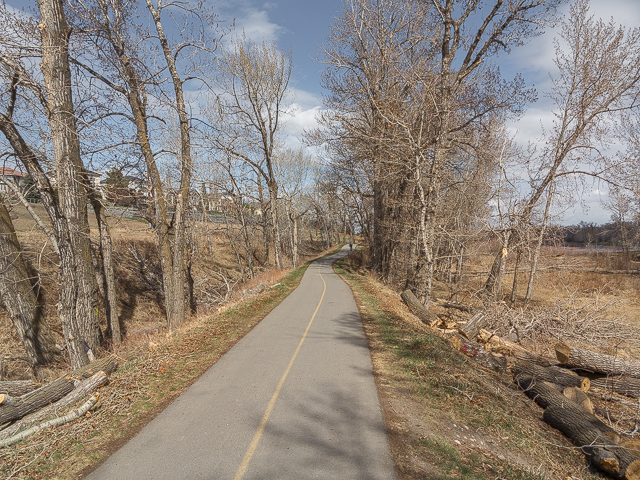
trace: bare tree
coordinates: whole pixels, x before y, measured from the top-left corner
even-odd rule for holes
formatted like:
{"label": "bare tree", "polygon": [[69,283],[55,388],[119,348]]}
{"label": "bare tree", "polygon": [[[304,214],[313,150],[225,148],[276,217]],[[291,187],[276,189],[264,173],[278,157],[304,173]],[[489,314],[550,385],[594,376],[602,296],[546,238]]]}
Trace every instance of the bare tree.
{"label": "bare tree", "polygon": [[[560,36],[564,43],[556,42],[556,74],[552,75],[553,89],[550,96],[556,105],[555,122],[548,136],[546,147],[531,165],[534,170],[530,193],[521,203],[507,230],[511,231],[530,222],[532,213],[546,191],[551,198],[550,186],[566,176],[587,175],[606,179],[610,159],[604,153],[608,144],[614,137],[614,121],[616,117],[639,107],[640,67],[640,29],[626,30],[611,21],[607,23],[590,16],[588,0],[578,0],[571,5],[569,16],[562,22]],[[494,261],[491,272],[484,287],[488,293],[495,294],[501,283],[504,270],[500,252]],[[509,251],[509,235],[505,234],[501,251]]]}
{"label": "bare tree", "polygon": [[[127,115],[135,125],[135,136],[146,166],[154,208],[152,219],[158,239],[163,277],[163,285],[168,328],[173,330],[181,325],[185,318],[185,281],[187,254],[186,210],[189,203],[192,164],[191,147],[191,127],[184,94],[185,79],[180,74],[181,61],[186,62],[183,56],[187,51],[191,60],[213,52],[210,43],[215,42],[208,29],[207,18],[203,11],[190,9],[188,5],[147,1],[146,6],[155,32],[144,32],[139,25],[130,4],[124,1],[97,0],[77,5],[76,14],[90,52],[106,52],[95,63],[104,67],[102,72],[75,57],[74,62],[116,94],[125,98],[131,112]],[[176,115],[179,135],[178,149],[170,154],[178,160],[179,179],[177,188],[172,192],[170,183],[164,186],[158,164],[160,155],[154,147],[162,142],[155,135],[149,123],[155,119],[152,108],[158,105],[148,101],[149,89],[156,88],[156,100],[164,102],[164,108]],[[172,42],[165,32],[162,17],[166,8],[178,9],[197,20],[197,25],[185,23],[190,29],[189,35],[184,35],[180,41]],[[186,67],[193,74],[207,63],[199,64],[195,62]],[[171,89],[164,90],[159,87],[165,77]],[[142,57],[142,43],[149,49]]]}
{"label": "bare tree", "polygon": [[220,75],[218,80],[220,91],[217,101],[209,110],[213,131],[209,138],[213,146],[251,165],[259,177],[259,187],[264,182],[267,186],[269,197],[269,208],[276,267],[282,268],[280,240],[280,230],[278,222],[278,201],[279,187],[276,169],[276,150],[283,121],[282,116],[288,110],[287,97],[292,68],[291,53],[284,53],[273,44],[265,43],[257,44],[245,38],[240,38],[233,41],[228,49],[222,52],[220,60]]}

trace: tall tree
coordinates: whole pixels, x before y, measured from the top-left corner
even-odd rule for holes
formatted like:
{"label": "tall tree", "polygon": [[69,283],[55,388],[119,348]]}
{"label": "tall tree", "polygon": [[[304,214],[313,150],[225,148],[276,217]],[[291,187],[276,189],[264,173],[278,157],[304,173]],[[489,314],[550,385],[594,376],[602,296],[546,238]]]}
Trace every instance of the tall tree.
{"label": "tall tree", "polygon": [[[551,75],[553,88],[550,95],[555,105],[555,121],[540,156],[530,163],[534,171],[531,181],[531,189],[504,232],[510,232],[529,222],[533,211],[546,191],[548,196],[552,196],[551,187],[564,177],[579,175],[587,175],[607,180],[603,174],[614,160],[605,154],[607,148],[615,137],[615,126],[621,115],[638,109],[640,100],[640,28],[628,30],[616,24],[613,20],[606,22],[597,19],[590,13],[588,0],[577,0],[571,5],[569,14],[561,24],[560,41],[556,41],[555,74]],[[498,291],[502,281],[504,259],[499,253],[494,260],[491,272],[485,284],[485,290],[493,295]],[[502,246],[502,251],[508,251],[510,235],[505,234]]]}

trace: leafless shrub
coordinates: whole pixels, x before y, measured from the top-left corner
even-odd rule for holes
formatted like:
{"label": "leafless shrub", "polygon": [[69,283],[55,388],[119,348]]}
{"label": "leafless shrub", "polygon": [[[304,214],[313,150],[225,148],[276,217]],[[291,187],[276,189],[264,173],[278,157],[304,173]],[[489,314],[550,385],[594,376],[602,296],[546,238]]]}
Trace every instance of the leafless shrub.
{"label": "leafless shrub", "polygon": [[490,325],[497,335],[513,339],[519,343],[547,343],[551,341],[569,342],[601,350],[615,350],[619,348],[640,348],[640,329],[625,322],[623,316],[611,317],[610,310],[618,304],[617,300],[602,301],[600,295],[587,299],[580,299],[571,294],[568,298],[558,300],[553,306],[534,306],[523,309],[514,309],[503,303],[494,305],[488,313],[491,317]]}

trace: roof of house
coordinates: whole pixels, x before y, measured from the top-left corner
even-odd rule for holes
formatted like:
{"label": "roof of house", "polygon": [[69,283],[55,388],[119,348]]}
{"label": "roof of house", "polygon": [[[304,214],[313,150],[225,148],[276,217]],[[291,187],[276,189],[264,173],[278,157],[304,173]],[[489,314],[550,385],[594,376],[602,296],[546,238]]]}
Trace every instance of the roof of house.
{"label": "roof of house", "polygon": [[4,167],[0,167],[0,176],[25,176],[24,174],[16,170],[10,168]]}

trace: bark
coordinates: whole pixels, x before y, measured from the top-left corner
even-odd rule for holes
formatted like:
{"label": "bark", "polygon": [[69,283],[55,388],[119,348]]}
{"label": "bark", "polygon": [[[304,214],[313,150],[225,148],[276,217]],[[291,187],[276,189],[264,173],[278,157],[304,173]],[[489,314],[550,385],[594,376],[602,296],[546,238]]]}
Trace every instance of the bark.
{"label": "bark", "polygon": [[610,375],[624,375],[636,378],[640,378],[640,361],[616,357],[569,346],[565,344],[560,343],[555,346],[556,355],[560,363],[570,367],[592,372]]}
{"label": "bark", "polygon": [[577,387],[585,392],[589,391],[591,384],[589,378],[584,377],[558,371],[554,369],[542,367],[533,363],[517,361],[512,370],[515,376],[523,375],[532,377],[537,381],[544,381],[549,382],[566,387]]}
{"label": "bark", "polygon": [[62,376],[50,383],[40,388],[20,397],[16,398],[12,405],[0,405],[0,425],[10,421],[19,419],[45,406],[55,402],[71,392],[75,387],[75,381],[82,380],[91,377],[97,372],[104,371],[107,375],[114,371],[117,365],[115,357],[110,356],[85,366],[70,373]]}
{"label": "bark", "polygon": [[592,379],[591,384],[593,387],[602,389],[608,391],[612,391],[616,393],[636,399],[640,398],[640,379],[633,378],[626,376],[608,377]]}
{"label": "bark", "polygon": [[23,395],[36,389],[41,385],[31,380],[18,380],[16,381],[0,381],[0,394],[4,394],[15,397]]}
{"label": "bark", "polygon": [[418,317],[424,323],[430,326],[432,322],[438,319],[436,315],[428,311],[425,307],[417,298],[412,291],[408,289],[402,292],[401,297],[412,313]]}
{"label": "bark", "polygon": [[581,416],[589,422],[593,427],[598,429],[608,438],[616,444],[619,440],[619,436],[616,431],[607,425],[595,416],[584,410],[582,406],[567,398],[550,384],[542,381],[537,381],[531,376],[520,375],[514,379],[519,386],[523,389],[527,396],[533,400],[540,406],[545,409],[552,407],[560,408],[577,416]]}
{"label": "bark", "polygon": [[473,340],[477,337],[480,331],[486,324],[489,320],[489,317],[483,313],[477,313],[466,322],[460,329],[468,339]]}
{"label": "bark", "polygon": [[33,285],[30,280],[33,276],[29,272],[23,256],[19,242],[8,211],[0,197],[0,297],[11,319],[24,348],[29,362],[32,366],[43,365],[53,361],[58,354],[52,334],[46,322]]}
{"label": "bark", "polygon": [[98,388],[106,384],[108,380],[108,376],[105,372],[101,371],[96,373],[92,376],[84,380],[68,394],[59,400],[33,413],[26,416],[0,431],[0,438],[5,438],[15,435],[21,430],[28,428],[32,425],[43,420],[47,417],[57,412],[74,404],[88,395]]}
{"label": "bark", "polygon": [[559,406],[551,406],[544,411],[543,420],[551,426],[559,430],[569,438],[589,456],[592,463],[595,467],[615,478],[630,480],[640,480],[640,459],[610,440],[606,435],[590,422],[588,414],[579,410],[566,409]]}
{"label": "bark", "polygon": [[91,259],[87,210],[87,198],[84,191],[86,181],[83,177],[84,167],[81,159],[72,96],[72,83],[68,51],[68,41],[71,30],[66,22],[62,0],[38,0],[41,17],[42,57],[41,68],[47,91],[47,106],[55,160],[58,200],[64,231],[58,234],[68,235],[68,244],[63,246],[59,238],[62,287],[59,303],[60,320],[73,367],[78,368],[89,363],[87,348],[96,353],[101,340],[97,312],[97,288]]}

